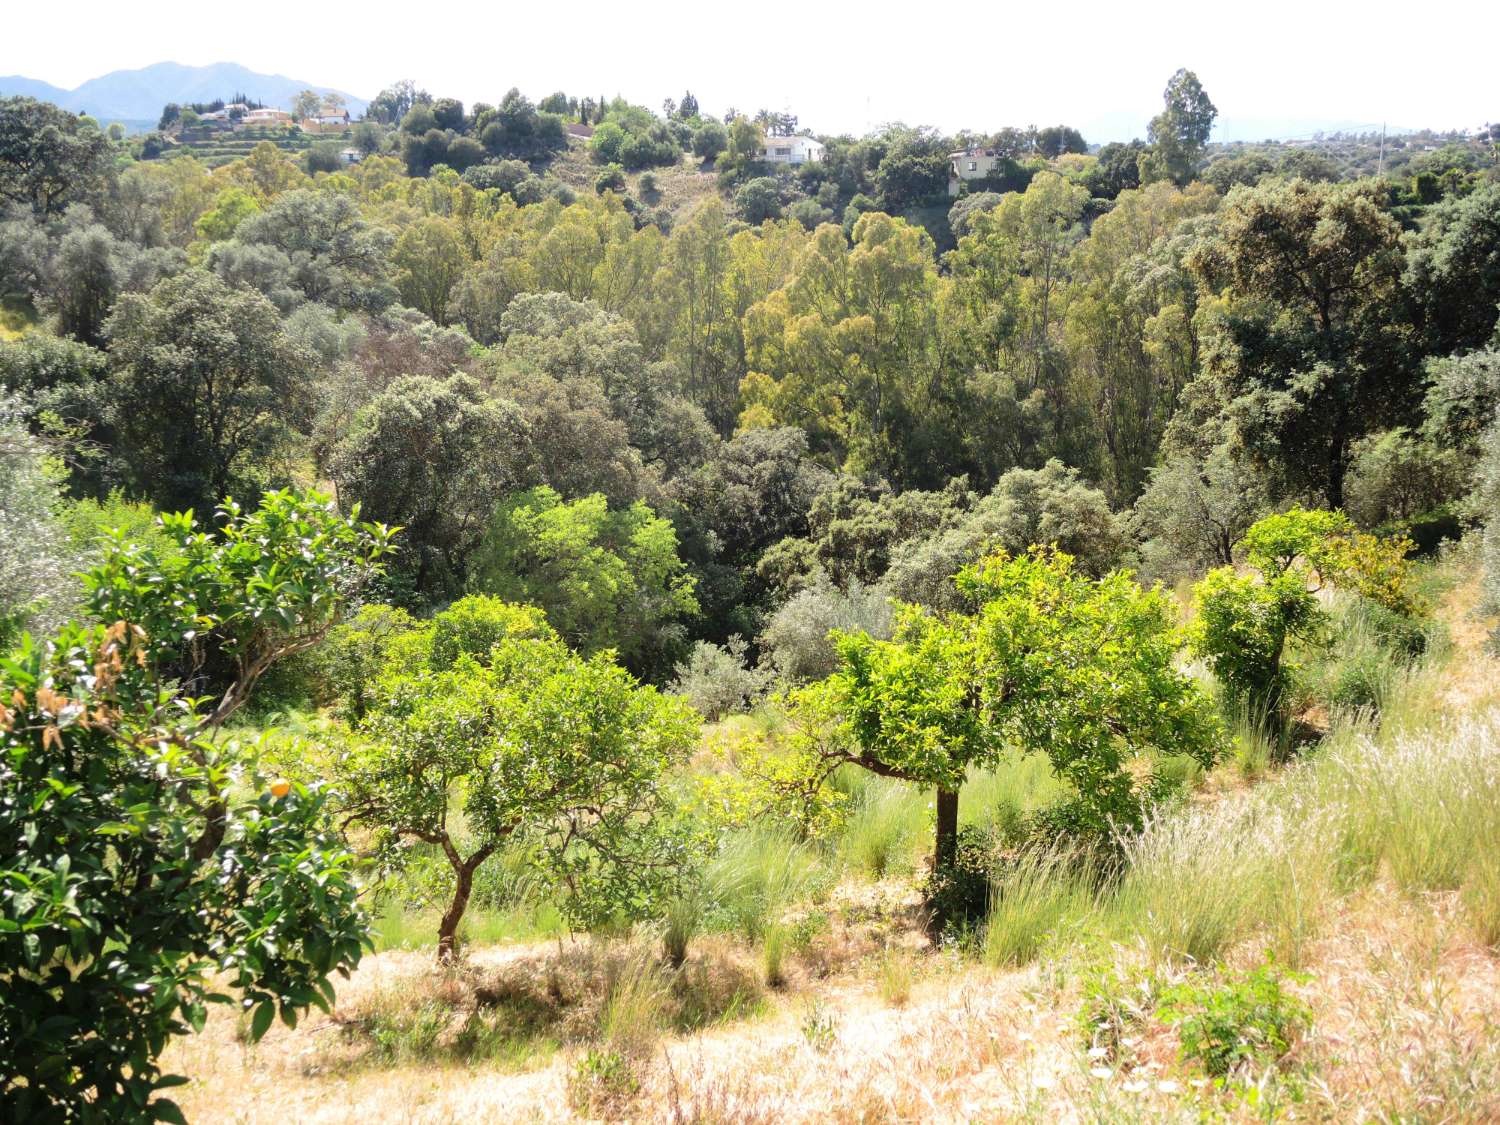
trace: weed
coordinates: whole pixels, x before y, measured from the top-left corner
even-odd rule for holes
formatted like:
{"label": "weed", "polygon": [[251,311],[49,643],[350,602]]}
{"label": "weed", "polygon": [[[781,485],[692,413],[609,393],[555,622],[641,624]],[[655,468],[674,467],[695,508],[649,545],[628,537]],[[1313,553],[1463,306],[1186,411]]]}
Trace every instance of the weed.
{"label": "weed", "polygon": [[901,951],[888,948],[883,952],[878,969],[878,986],[880,995],[886,1003],[896,1007],[904,1007],[910,1000],[912,981],[912,966],[909,956]]}
{"label": "weed", "polygon": [[1303,975],[1282,975],[1270,959],[1249,972],[1218,985],[1188,981],[1163,991],[1158,1016],[1178,1029],[1181,1057],[1198,1063],[1211,1076],[1226,1076],[1251,1063],[1275,1062],[1284,1057],[1311,1019],[1310,1009],[1284,986],[1287,981],[1306,981]]}
{"label": "weed", "polygon": [[817,1053],[825,1053],[831,1049],[837,1038],[837,1025],[834,1017],[823,1003],[815,998],[805,1004],[803,1017],[800,1027],[805,1040]]}
{"label": "weed", "polygon": [[619,1108],[639,1093],[640,1081],[630,1060],[615,1050],[589,1048],[579,1060],[569,1077],[568,1088],[569,1102],[577,1112],[593,1115],[603,1115]]}
{"label": "weed", "polygon": [[1084,979],[1082,1003],[1076,1018],[1086,1048],[1117,1064],[1128,1061],[1128,1050],[1145,1022],[1155,1010],[1157,998],[1161,988],[1159,980],[1151,973],[1133,979],[1122,975],[1113,966],[1089,973]]}
{"label": "weed", "polygon": [[767,928],[764,933],[762,949],[765,981],[767,985],[774,988],[785,984],[784,960],[791,937],[791,929],[784,924],[776,923]]}

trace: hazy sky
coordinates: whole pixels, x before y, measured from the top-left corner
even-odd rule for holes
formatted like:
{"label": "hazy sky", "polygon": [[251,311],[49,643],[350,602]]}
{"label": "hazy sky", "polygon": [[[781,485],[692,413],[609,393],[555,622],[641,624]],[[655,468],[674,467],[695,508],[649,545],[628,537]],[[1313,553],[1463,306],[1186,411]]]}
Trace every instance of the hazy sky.
{"label": "hazy sky", "polygon": [[1470,126],[1500,118],[1500,82],[1495,55],[1500,4],[1431,0],[1419,5],[1318,0],[1163,3],[828,4],[777,0],[731,4],[664,2],[467,3],[462,0],[293,3],[265,0],[244,4],[74,1],[8,4],[0,46],[0,74],[20,74],[70,88],[101,73],[166,60],[195,64],[227,61],[340,88],[367,98],[398,77],[411,77],[435,95],[494,102],[512,85],[537,98],[557,88],[579,95],[620,95],[653,107],[691,88],[706,111],[787,107],[817,132],[862,132],[872,124],[894,119],[955,129],[1066,122],[1081,126],[1092,141],[1141,132],[1169,75],[1179,66],[1194,68],[1227,122],[1341,121],[1435,127]]}

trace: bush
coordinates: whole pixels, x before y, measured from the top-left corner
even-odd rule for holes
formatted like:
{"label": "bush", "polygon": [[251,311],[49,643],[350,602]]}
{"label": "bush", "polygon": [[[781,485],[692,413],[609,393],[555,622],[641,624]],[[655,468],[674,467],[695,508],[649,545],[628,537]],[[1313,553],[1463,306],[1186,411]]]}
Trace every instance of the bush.
{"label": "bush", "polygon": [[834,221],[834,212],[813,199],[802,199],[791,205],[787,210],[787,217],[796,221],[807,230],[813,230],[820,225]]}
{"label": "bush", "polygon": [[763,668],[750,668],[746,660],[746,643],[740,636],[732,636],[723,647],[704,641],[695,644],[687,661],[677,665],[671,692],[686,698],[707,720],[716,721],[727,714],[746,712],[769,690],[771,674]]}
{"label": "bush", "polygon": [[959,830],[954,861],[930,873],[924,889],[924,898],[935,918],[942,919],[946,933],[955,934],[971,930],[988,915],[997,858],[995,838],[991,832],[973,824]]}
{"label": "bush", "polygon": [[479,190],[498,190],[515,197],[519,185],[532,176],[530,166],[522,160],[501,160],[495,162],[474,165],[463,171],[462,180]]}
{"label": "bush", "polygon": [[1299,981],[1308,979],[1300,975],[1282,976],[1270,960],[1245,975],[1216,986],[1188,982],[1165,990],[1158,1015],[1178,1029],[1181,1057],[1198,1062],[1208,1074],[1219,1077],[1228,1075],[1248,1064],[1280,1060],[1310,1022],[1311,1010],[1284,986],[1287,980]]}
{"label": "bush", "polygon": [[1455,450],[1429,442],[1400,428],[1371,436],[1356,443],[1345,489],[1345,507],[1351,517],[1365,529],[1397,521],[1405,521],[1432,511],[1458,497],[1464,488],[1464,465]]}
{"label": "bush", "polygon": [[[335,619],[342,596],[368,580],[385,545],[383,532],[346,523],[324,497],[271,493],[253,516],[229,509],[220,534],[201,533],[186,514],[165,521],[176,550],[164,556],[138,546],[117,543],[85,578],[92,616],[110,625],[66,625],[47,645],[28,644],[0,662],[0,854],[7,893],[0,897],[0,961],[6,971],[0,996],[0,1120],[182,1121],[180,1110],[157,1092],[186,1080],[162,1074],[157,1060],[169,1038],[203,1028],[207,1004],[234,1002],[248,1015],[250,1039],[259,1039],[278,1015],[290,1027],[308,1006],[331,1007],[333,973],[348,975],[369,943],[349,854],[328,831],[322,791],[264,777],[240,740],[213,737],[272,664],[317,637]],[[214,704],[203,706],[163,688],[182,666],[235,669]]]}
{"label": "bush", "polygon": [[1480,510],[1487,514],[1482,543],[1483,582],[1486,604],[1491,612],[1500,612],[1500,420],[1489,431],[1483,442],[1484,453],[1478,476],[1477,498]]}
{"label": "bush", "polygon": [[991,491],[954,527],[901,544],[882,585],[892,597],[942,609],[966,608],[952,579],[958,571],[996,549],[1018,556],[1034,545],[1054,545],[1076,559],[1080,570],[1097,577],[1116,567],[1122,558],[1126,543],[1122,523],[1111,511],[1103,493],[1087,484],[1075,470],[1054,459],[1038,470],[1014,469],[1005,473]]}
{"label": "bush", "polygon": [[781,187],[773,177],[758,177],[746,183],[736,191],[733,205],[747,223],[758,225],[768,220],[779,219],[782,214]]}
{"label": "bush", "polygon": [[713,160],[728,147],[728,133],[724,126],[717,121],[709,119],[705,121],[696,128],[692,137],[692,150],[695,155],[706,161]]}
{"label": "bush", "polygon": [[761,643],[776,674],[790,683],[801,683],[821,679],[833,672],[838,665],[838,657],[829,633],[862,631],[877,639],[887,639],[891,635],[892,607],[882,591],[864,586],[857,580],[851,580],[847,590],[841,590],[820,573],[810,587],[793,596],[770,619],[761,638]]}
{"label": "bush", "polygon": [[594,187],[596,193],[601,194],[607,191],[622,192],[626,187],[626,180],[623,167],[617,163],[612,163],[605,166],[595,180]]}
{"label": "bush", "polygon": [[429,666],[434,672],[453,668],[461,655],[467,655],[487,664],[490,652],[497,645],[512,637],[550,637],[554,635],[541,610],[535,607],[511,604],[499,598],[483,595],[470,595],[456,602],[433,618]]}
{"label": "bush", "polygon": [[642,199],[649,200],[655,200],[659,195],[659,189],[655,172],[645,172],[640,177],[638,183],[638,190]]}

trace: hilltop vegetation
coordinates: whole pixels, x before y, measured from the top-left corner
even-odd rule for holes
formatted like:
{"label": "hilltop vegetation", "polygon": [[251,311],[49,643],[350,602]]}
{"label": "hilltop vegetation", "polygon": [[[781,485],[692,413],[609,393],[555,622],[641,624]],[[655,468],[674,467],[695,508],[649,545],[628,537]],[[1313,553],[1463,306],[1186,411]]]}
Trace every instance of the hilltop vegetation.
{"label": "hilltop vegetation", "polygon": [[[1379,178],[1207,146],[1216,108],[1191,71],[1177,72],[1146,140],[1094,152],[1067,126],[952,138],[909,126],[818,142],[819,159],[778,169],[763,148],[804,135],[789,113],[706,115],[690,93],[663,111],[560,94],[470,107],[398,83],[348,133],[353,163],[262,142],[209,168],[25,97],[0,101],[0,853],[0,956],[14,969],[0,1006],[0,1105],[9,1115],[114,1120],[331,1113],[358,1080],[408,1082],[437,1065],[537,1072],[507,1095],[546,1114],[687,1120],[1008,1115],[1408,1117],[1444,1097],[1476,1119],[1499,1110],[1493,1004],[1409,1069],[1362,1030],[1363,1073],[1339,1053],[1329,946],[1386,908],[1417,929],[1399,953],[1482,964],[1388,971],[1350,1010],[1374,1020],[1382,989],[1489,980],[1499,928],[1490,633],[1500,584],[1500,165],[1474,141]],[[820,1073],[871,987],[898,1008],[921,994],[921,1040],[888,1072],[835,1097]],[[1048,1041],[1047,1083],[984,1087],[985,1072],[1020,1073],[1017,1019]],[[742,1060],[781,1073],[746,1022],[809,1063],[781,1102]],[[274,1098],[239,1087],[215,1102],[214,1072],[238,1081],[275,1058]],[[741,1053],[683,1073],[687,1049],[723,1034]],[[953,146],[987,150],[990,172],[969,181],[949,163]],[[216,110],[207,102],[163,114],[180,139]],[[1403,995],[1390,1008],[1412,1026],[1448,1017]],[[231,1039],[272,1045],[236,1064],[206,1057]],[[980,997],[978,1013],[942,1009],[949,980]],[[440,1093],[433,1115],[480,1112]]]}

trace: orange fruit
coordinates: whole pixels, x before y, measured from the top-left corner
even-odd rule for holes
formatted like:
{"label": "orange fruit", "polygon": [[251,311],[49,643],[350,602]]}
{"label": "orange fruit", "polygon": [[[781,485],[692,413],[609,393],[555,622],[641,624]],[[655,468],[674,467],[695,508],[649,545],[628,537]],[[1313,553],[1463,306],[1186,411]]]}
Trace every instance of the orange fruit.
{"label": "orange fruit", "polygon": [[278,779],[273,781],[270,787],[270,791],[273,797],[280,799],[286,797],[290,790],[290,783],[284,779]]}

